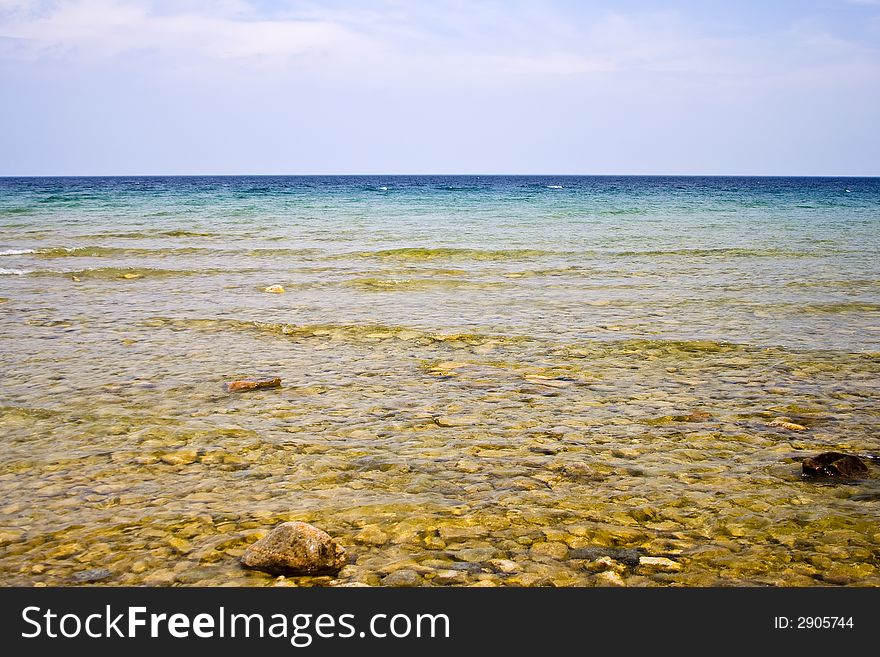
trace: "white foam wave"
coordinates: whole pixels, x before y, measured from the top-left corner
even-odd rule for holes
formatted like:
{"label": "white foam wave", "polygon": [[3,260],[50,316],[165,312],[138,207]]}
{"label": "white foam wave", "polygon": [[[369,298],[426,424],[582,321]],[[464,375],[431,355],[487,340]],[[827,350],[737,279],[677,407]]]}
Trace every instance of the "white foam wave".
{"label": "white foam wave", "polygon": [[18,269],[0,268],[0,275],[24,275],[29,273],[33,270]]}
{"label": "white foam wave", "polygon": [[0,251],[0,256],[10,256],[19,255],[32,254],[36,251],[32,249],[7,249],[9,250]]}
{"label": "white foam wave", "polygon": [[546,187],[550,189],[561,189],[564,187],[561,185],[547,185]]}

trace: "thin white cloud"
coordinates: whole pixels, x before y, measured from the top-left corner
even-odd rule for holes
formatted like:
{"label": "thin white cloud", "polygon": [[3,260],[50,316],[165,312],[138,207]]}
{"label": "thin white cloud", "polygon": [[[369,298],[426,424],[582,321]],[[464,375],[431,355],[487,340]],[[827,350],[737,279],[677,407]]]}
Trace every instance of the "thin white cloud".
{"label": "thin white cloud", "polygon": [[227,12],[196,12],[160,13],[153,11],[144,3],[121,2],[117,0],[80,0],[75,2],[66,2],[42,12],[36,3],[12,2],[12,12],[0,25],[0,36],[15,40],[29,54],[81,54],[90,57],[105,57],[133,51],[141,51],[223,59],[227,58],[293,56],[306,53],[354,48],[361,38],[338,23],[314,20],[260,20],[241,16],[248,7],[242,3],[223,3]]}
{"label": "thin white cloud", "polygon": [[108,61],[122,55],[203,73],[217,70],[228,73],[230,62],[243,61],[249,74],[257,65],[289,80],[296,76],[343,77],[352,80],[373,80],[378,75],[384,84],[406,83],[411,86],[515,81],[520,77],[587,76],[632,72],[757,80],[799,74],[812,75],[828,66],[862,72],[878,69],[876,52],[805,22],[771,34],[721,33],[697,25],[689,15],[669,10],[617,11],[583,10],[569,16],[561,5],[548,2],[469,2],[453,0],[419,3],[382,2],[338,5],[278,3],[271,12],[242,0],[179,0],[70,0],[59,2],[32,0],[0,0],[0,58]]}

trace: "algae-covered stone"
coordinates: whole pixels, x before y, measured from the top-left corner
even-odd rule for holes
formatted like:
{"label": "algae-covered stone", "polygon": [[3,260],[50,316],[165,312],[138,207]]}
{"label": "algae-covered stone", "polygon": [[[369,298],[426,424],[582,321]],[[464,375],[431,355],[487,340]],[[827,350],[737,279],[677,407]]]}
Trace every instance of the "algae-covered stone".
{"label": "algae-covered stone", "polygon": [[325,532],[311,525],[301,522],[285,522],[273,529],[270,533],[247,548],[241,560],[245,567],[275,574],[308,574],[335,573],[345,565],[345,549],[341,546]]}

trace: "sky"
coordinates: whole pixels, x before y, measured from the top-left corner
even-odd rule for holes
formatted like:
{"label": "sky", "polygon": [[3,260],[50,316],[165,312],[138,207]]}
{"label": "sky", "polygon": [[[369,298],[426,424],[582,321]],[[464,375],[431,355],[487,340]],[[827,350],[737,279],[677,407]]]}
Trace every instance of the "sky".
{"label": "sky", "polygon": [[880,0],[603,0],[393,0],[304,2],[289,0],[0,0],[0,175],[365,174],[475,173],[481,174],[880,175]]}

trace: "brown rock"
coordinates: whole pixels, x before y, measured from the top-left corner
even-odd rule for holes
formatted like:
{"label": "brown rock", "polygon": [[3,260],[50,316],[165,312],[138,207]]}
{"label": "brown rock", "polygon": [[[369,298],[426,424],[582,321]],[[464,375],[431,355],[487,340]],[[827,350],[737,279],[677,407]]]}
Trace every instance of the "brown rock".
{"label": "brown rock", "polygon": [[770,422],[769,425],[783,428],[794,431],[804,431],[809,428],[805,426],[794,422],[789,418],[785,417],[779,417]]}
{"label": "brown rock", "polygon": [[273,529],[270,533],[247,548],[240,561],[245,567],[275,574],[318,574],[338,572],[345,564],[345,549],[339,545],[325,532],[311,525],[301,522],[285,522]]}
{"label": "brown rock", "polygon": [[857,457],[837,452],[826,452],[816,456],[807,458],[802,463],[803,474],[810,476],[843,477],[860,477],[868,474],[868,468],[862,460]]}
{"label": "brown rock", "polygon": [[233,381],[227,384],[227,390],[230,392],[239,392],[267,388],[272,388],[281,387],[281,380],[278,376],[274,378],[252,380],[239,380]]}

